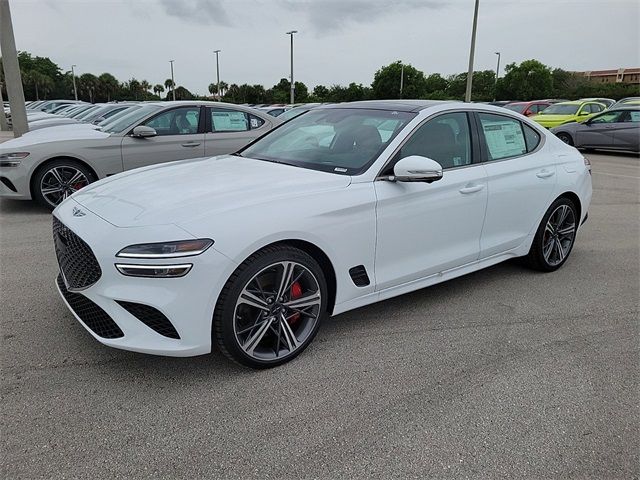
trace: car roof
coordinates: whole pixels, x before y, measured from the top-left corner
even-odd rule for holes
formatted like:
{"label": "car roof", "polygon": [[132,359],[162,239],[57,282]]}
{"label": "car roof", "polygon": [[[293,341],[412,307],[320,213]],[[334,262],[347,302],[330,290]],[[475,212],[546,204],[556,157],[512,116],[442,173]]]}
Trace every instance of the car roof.
{"label": "car roof", "polygon": [[345,108],[368,109],[397,111],[412,112],[417,112],[426,108],[449,103],[460,103],[460,102],[448,100],[449,101],[435,100],[414,100],[409,99],[405,100],[376,100],[349,102],[328,105],[317,107],[322,109],[329,108]]}

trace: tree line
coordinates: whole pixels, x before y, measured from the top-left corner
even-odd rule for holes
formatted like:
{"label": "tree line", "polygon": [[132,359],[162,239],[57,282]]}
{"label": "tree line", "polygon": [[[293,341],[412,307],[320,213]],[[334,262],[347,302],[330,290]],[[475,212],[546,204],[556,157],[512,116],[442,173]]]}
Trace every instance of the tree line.
{"label": "tree line", "polygon": [[[508,100],[528,100],[548,98],[574,99],[584,97],[602,97],[618,99],[627,96],[640,96],[640,86],[620,83],[595,83],[588,80],[583,75],[558,68],[553,69],[534,59],[508,64],[505,68],[505,74],[496,81],[496,73],[491,70],[475,71],[473,77],[472,101]],[[375,99],[418,99],[463,100],[466,88],[467,72],[446,76],[436,73],[426,74],[410,64],[397,61],[379,69],[374,75],[372,83],[368,85],[353,82],[346,86],[335,84],[330,86],[316,85],[311,91],[303,82],[295,82],[295,98],[297,102],[339,102]],[[76,77],[76,85],[79,99],[90,102],[102,102],[132,100],[172,100],[172,79],[153,84],[146,80],[133,78],[122,82],[107,72],[97,75],[86,73]],[[19,52],[19,60],[26,99],[73,98],[74,92],[71,71],[64,71],[54,62],[46,57],[34,56],[27,52]],[[175,86],[175,96],[177,100],[207,99],[220,96],[223,101],[233,103],[268,104],[289,102],[290,80],[283,78],[270,89],[258,84],[229,84],[221,80],[219,93],[217,83],[211,83],[208,88],[210,97],[198,96],[183,86]],[[4,86],[4,76],[0,69],[0,81]]]}

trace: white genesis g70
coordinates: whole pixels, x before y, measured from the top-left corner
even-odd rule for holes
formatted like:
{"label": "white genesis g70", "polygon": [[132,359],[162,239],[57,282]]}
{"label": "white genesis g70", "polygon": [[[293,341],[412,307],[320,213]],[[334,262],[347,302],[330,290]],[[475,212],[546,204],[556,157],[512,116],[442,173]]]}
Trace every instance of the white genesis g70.
{"label": "white genesis g70", "polygon": [[323,318],[438,283],[517,257],[524,257],[531,268],[551,272],[566,263],[591,202],[592,188],[589,162],[575,149],[521,115],[497,107],[461,103],[401,100],[361,102],[322,106],[296,117],[234,154],[156,165],[118,174],[89,185],[62,202],[54,211],[53,226],[55,248],[61,271],[56,283],[66,304],[85,328],[100,342],[113,347],[159,355],[188,356],[208,353],[216,343],[226,355],[242,364],[257,368],[274,366],[293,359],[311,343]]}

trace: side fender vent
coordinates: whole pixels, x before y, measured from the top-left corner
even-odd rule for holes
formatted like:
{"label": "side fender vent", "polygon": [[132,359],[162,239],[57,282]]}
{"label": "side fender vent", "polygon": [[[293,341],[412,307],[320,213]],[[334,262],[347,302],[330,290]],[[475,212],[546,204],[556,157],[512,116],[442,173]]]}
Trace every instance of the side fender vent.
{"label": "side fender vent", "polygon": [[358,287],[364,287],[370,285],[370,280],[367,273],[366,269],[363,265],[359,265],[352,268],[348,271],[354,284]]}

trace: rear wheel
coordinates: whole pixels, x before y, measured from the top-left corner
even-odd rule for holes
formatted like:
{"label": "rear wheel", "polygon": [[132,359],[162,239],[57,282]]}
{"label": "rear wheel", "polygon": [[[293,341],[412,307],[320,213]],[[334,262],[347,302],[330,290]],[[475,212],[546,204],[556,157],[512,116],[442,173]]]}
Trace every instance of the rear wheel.
{"label": "rear wheel", "polygon": [[33,180],[33,193],[36,200],[41,204],[49,209],[53,209],[66,198],[80,189],[95,181],[96,179],[92,172],[85,166],[79,162],[71,159],[59,159],[46,164],[35,173]]}
{"label": "rear wheel", "polygon": [[563,132],[561,132],[557,134],[557,136],[560,140],[569,145],[573,146],[574,144],[572,137],[568,134]]}
{"label": "rear wheel", "polygon": [[534,269],[548,272],[556,270],[564,264],[569,256],[574,244],[579,220],[576,208],[572,201],[563,197],[555,201],[547,211],[538,229],[529,253],[527,257],[527,263]]}
{"label": "rear wheel", "polygon": [[310,344],[317,332],[327,307],[327,288],[322,269],[314,259],[306,253],[293,247],[283,245],[265,248],[250,257],[238,267],[223,289],[214,316],[214,325],[216,341],[223,352],[231,359],[241,364],[255,368],[268,368],[287,362],[299,354]]}

